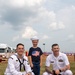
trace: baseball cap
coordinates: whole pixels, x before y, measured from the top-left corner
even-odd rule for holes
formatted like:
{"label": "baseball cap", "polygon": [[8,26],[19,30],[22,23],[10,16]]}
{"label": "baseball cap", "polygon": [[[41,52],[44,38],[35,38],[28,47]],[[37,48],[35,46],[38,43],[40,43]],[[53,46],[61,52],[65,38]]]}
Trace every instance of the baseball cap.
{"label": "baseball cap", "polygon": [[30,39],[33,40],[38,40],[40,39],[36,36],[34,36]]}

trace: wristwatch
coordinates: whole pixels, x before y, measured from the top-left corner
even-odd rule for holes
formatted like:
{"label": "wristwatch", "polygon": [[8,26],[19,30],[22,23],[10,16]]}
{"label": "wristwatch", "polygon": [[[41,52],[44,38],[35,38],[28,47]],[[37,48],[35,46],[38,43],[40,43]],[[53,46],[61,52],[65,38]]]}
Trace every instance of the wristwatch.
{"label": "wristwatch", "polygon": [[60,72],[62,72],[60,68],[59,71]]}

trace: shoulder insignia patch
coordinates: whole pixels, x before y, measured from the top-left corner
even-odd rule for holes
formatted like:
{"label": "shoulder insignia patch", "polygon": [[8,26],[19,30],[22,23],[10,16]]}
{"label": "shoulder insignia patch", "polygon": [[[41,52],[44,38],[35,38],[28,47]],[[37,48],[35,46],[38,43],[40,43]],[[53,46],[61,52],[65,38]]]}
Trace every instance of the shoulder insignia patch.
{"label": "shoulder insignia patch", "polygon": [[10,57],[8,58],[12,59],[14,58]]}
{"label": "shoulder insignia patch", "polygon": [[26,61],[26,59],[23,60]]}
{"label": "shoulder insignia patch", "polygon": [[16,61],[18,61],[17,59]]}

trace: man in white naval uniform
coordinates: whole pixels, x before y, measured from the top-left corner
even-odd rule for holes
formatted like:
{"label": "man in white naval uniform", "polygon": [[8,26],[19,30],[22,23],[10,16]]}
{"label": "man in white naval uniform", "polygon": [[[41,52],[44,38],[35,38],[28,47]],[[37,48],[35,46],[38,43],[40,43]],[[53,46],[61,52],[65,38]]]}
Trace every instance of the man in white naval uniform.
{"label": "man in white naval uniform", "polygon": [[[31,72],[31,68],[28,62],[28,58],[24,55],[24,45],[22,43],[18,43],[20,44],[17,44],[16,48],[16,52],[18,52],[10,56],[10,58],[8,60],[8,64],[6,69],[4,75],[34,75],[32,71]],[[22,71],[21,72],[21,70],[22,70]]]}
{"label": "man in white naval uniform", "polygon": [[[59,50],[59,45],[58,44],[54,44],[53,43],[52,48],[53,53],[48,56],[47,55],[46,61],[46,65],[45,63],[46,68],[46,72],[43,73],[43,75],[73,75],[70,69],[70,64],[66,55],[66,54],[59,52],[60,48]],[[50,67],[51,63],[53,67],[53,70],[51,72]]]}

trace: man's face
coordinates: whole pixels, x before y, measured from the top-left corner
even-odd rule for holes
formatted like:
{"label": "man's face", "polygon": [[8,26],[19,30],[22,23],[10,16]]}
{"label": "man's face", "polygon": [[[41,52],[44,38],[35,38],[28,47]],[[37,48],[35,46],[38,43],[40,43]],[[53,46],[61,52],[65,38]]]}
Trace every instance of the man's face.
{"label": "man's face", "polygon": [[32,43],[34,47],[36,47],[38,43],[38,40],[32,40]]}
{"label": "man's face", "polygon": [[19,45],[16,50],[18,54],[18,55],[22,55],[24,52],[24,46],[20,45]]}
{"label": "man's face", "polygon": [[52,50],[55,55],[59,54],[59,49],[60,51],[59,46],[53,46]]}

